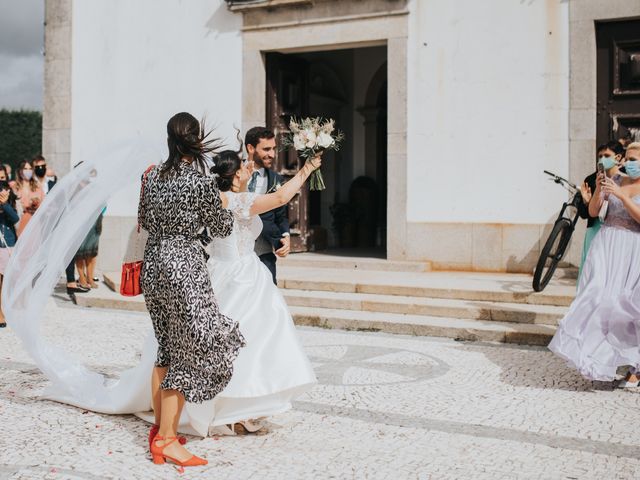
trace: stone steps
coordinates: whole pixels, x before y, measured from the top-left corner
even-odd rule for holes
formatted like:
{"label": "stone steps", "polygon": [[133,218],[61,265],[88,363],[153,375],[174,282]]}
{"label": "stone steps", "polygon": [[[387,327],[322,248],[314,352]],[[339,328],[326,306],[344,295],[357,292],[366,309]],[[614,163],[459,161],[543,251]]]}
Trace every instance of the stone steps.
{"label": "stone steps", "polygon": [[289,306],[293,306],[375,312],[403,314],[503,322],[509,322],[535,324],[556,325],[566,312],[567,308],[550,305],[535,305],[519,303],[505,303],[485,301],[474,301],[451,299],[411,297],[406,296],[303,290],[284,289],[282,292]]}
{"label": "stone steps", "polygon": [[[485,341],[534,345],[547,345],[556,329],[553,325],[464,318],[457,318],[439,315],[409,314],[346,308],[344,303],[338,308],[325,308],[314,306],[302,306],[291,304],[306,297],[295,292],[284,292],[293,318],[296,325],[362,331],[377,331],[396,334],[445,337],[468,341]],[[143,296],[125,297],[106,288],[101,288],[84,294],[76,294],[76,301],[79,306],[110,309],[119,309],[133,311],[146,311]],[[340,298],[344,299],[344,294],[336,294]],[[347,306],[358,307],[353,302]],[[367,307],[365,299],[363,306]]]}
{"label": "stone steps", "polygon": [[444,337],[467,341],[484,341],[546,346],[555,332],[555,327],[548,325],[537,325],[507,322],[486,321],[418,315],[407,315],[390,313],[292,306],[290,309],[296,325],[312,326],[316,327],[363,331],[376,331],[397,334]]}
{"label": "stone steps", "polygon": [[[346,268],[305,267],[279,266],[279,287],[289,305],[295,324],[339,329],[380,331],[390,333],[439,336],[465,340],[474,340],[539,345],[546,345],[552,337],[559,319],[563,316],[575,293],[574,281],[558,279],[542,293],[532,293],[530,276],[511,274],[487,274],[471,272],[423,272],[390,270],[358,269],[345,262]],[[76,295],[78,304],[89,307],[110,308],[145,311],[143,296],[125,298],[105,287],[82,295]],[[119,273],[105,274],[105,285],[119,291]]]}
{"label": "stone steps", "polygon": [[536,305],[547,305],[565,307],[571,303],[575,295],[575,281],[564,279],[555,280],[541,293],[533,292],[531,285],[531,276],[523,274],[490,274],[470,272],[431,272],[423,273],[401,272],[359,271],[332,269],[316,269],[292,267],[283,267],[278,270],[279,286],[286,290],[304,290],[404,296],[408,297],[513,303]]}

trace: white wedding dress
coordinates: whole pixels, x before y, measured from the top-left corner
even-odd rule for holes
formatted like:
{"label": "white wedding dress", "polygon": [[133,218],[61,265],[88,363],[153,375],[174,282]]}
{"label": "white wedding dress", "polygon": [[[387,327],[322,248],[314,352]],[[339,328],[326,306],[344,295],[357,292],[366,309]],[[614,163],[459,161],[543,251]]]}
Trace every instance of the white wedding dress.
{"label": "white wedding dress", "polygon": [[[234,363],[233,377],[223,392],[213,399],[201,404],[186,403],[178,430],[183,433],[206,436],[210,433],[223,433],[225,425],[249,419],[269,416],[286,411],[291,407],[291,400],[311,388],[317,381],[310,363],[299,340],[285,300],[274,284],[270,273],[253,251],[255,240],[262,230],[262,222],[257,215],[251,216],[249,212],[257,194],[227,192],[229,203],[228,207],[235,215],[233,234],[223,239],[216,238],[208,248],[209,257],[208,266],[215,296],[222,313],[238,321],[246,343]],[[88,385],[72,385],[56,382],[44,392],[45,398],[104,413],[119,414],[133,413],[152,423],[154,419],[151,410],[151,373],[156,356],[157,344],[152,330],[145,341],[140,364],[124,372],[118,380],[98,379]]]}

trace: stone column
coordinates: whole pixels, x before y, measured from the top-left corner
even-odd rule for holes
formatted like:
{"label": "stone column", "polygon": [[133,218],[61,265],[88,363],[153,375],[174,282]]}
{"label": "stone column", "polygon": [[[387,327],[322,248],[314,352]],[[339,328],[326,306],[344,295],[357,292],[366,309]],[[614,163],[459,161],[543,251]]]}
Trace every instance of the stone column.
{"label": "stone column", "polygon": [[70,168],[71,138],[71,76],[72,44],[72,0],[45,0],[45,49],[44,82],[43,139],[42,151],[49,165],[55,170],[57,175],[61,176],[68,172]]}
{"label": "stone column", "polygon": [[406,259],[407,233],[407,86],[407,36],[402,36],[388,39],[388,114],[387,195],[387,258],[393,260],[401,260]]}

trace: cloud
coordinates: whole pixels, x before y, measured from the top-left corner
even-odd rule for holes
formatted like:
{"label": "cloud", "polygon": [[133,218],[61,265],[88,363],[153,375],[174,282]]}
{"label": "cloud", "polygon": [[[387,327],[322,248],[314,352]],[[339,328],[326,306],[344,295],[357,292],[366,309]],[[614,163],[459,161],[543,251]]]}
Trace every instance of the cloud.
{"label": "cloud", "polygon": [[42,52],[44,43],[44,0],[0,0],[0,53],[17,56],[31,55]]}
{"label": "cloud", "polygon": [[19,109],[19,108],[42,109],[44,60],[42,53],[44,46],[44,0],[0,0],[0,108]]}
{"label": "cloud", "polygon": [[0,65],[3,65],[3,71],[0,75],[0,108],[15,109],[19,109],[24,108],[29,109],[42,110],[43,94],[43,59],[39,54],[19,57],[0,54]]}

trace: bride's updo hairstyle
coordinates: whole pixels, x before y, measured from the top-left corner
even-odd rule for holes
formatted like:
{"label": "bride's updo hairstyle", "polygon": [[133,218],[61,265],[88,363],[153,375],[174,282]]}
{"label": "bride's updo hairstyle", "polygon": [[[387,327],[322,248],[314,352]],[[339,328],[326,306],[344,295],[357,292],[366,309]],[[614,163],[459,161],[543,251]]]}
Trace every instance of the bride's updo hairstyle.
{"label": "bride's updo hairstyle", "polygon": [[216,179],[219,190],[223,192],[231,190],[236,173],[240,168],[242,160],[240,152],[231,150],[224,150],[214,157],[213,160],[215,164],[211,169],[211,173],[216,175]]}
{"label": "bride's updo hairstyle", "polygon": [[181,112],[171,117],[167,124],[167,138],[169,153],[167,160],[162,164],[160,175],[164,178],[171,170],[178,171],[182,158],[187,157],[191,159],[198,170],[202,172],[206,172],[206,155],[216,151],[219,146],[218,139],[212,139],[208,138],[211,132],[206,132],[204,122],[200,123],[197,119],[187,112]]}

